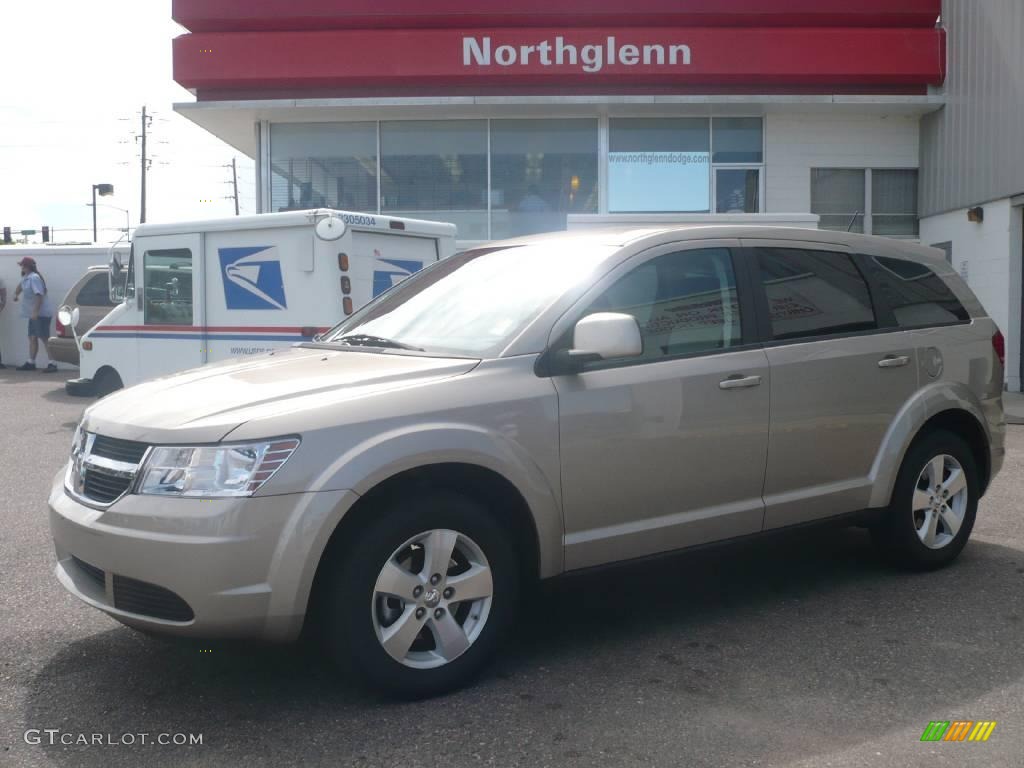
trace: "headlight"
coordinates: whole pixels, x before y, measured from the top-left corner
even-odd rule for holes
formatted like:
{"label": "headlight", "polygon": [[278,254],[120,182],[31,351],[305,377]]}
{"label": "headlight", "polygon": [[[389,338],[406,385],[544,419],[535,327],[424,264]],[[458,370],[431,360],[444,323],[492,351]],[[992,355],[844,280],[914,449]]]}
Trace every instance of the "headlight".
{"label": "headlight", "polygon": [[266,483],[294,452],[300,441],[294,437],[267,442],[199,447],[154,447],[145,463],[137,492],[141,494],[195,497],[239,497],[250,496]]}

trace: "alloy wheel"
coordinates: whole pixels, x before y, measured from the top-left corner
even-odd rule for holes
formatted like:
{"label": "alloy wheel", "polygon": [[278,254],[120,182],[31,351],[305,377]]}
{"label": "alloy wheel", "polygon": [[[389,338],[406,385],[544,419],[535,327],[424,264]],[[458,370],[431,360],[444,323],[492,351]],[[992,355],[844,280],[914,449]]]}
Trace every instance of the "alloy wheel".
{"label": "alloy wheel", "polygon": [[409,539],[394,551],[382,567],[375,583],[372,602],[372,620],[378,640],[389,655],[404,666],[419,669],[436,668],[450,663],[466,652],[481,634],[489,616],[493,597],[493,580],[490,566],[480,547],[465,534],[446,529],[424,531]]}
{"label": "alloy wheel", "polygon": [[920,473],[912,498],[912,512],[915,530],[922,544],[932,550],[943,549],[955,539],[964,521],[968,503],[968,489],[966,473],[957,458],[943,454],[932,458]]}

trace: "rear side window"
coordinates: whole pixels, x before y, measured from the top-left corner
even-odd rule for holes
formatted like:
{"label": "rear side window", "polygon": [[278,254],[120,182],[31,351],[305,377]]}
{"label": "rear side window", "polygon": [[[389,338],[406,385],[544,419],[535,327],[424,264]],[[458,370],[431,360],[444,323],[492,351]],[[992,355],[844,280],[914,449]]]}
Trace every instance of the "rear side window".
{"label": "rear side window", "polygon": [[777,341],[875,330],[877,323],[868,285],[851,257],[843,253],[814,250],[782,248],[756,248],[755,252],[768,304],[772,336]]}
{"label": "rear side window", "polygon": [[928,267],[916,262],[884,257],[869,257],[874,268],[872,278],[877,285],[881,296],[893,311],[897,324],[901,327],[915,327],[952,324],[970,321],[969,314],[945,282]]}
{"label": "rear side window", "polygon": [[92,307],[107,307],[112,306],[109,296],[108,278],[106,272],[93,274],[81,288],[77,295],[76,302],[77,306]]}

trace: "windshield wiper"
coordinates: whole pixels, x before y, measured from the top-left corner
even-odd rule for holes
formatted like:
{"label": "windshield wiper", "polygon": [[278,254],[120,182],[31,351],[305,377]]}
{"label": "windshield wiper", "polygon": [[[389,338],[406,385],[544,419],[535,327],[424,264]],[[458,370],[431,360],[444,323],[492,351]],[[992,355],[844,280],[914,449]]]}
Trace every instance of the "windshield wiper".
{"label": "windshield wiper", "polygon": [[336,342],[346,345],[401,349],[415,351],[426,351],[421,348],[393,340],[377,336],[362,334],[355,334],[342,337]]}

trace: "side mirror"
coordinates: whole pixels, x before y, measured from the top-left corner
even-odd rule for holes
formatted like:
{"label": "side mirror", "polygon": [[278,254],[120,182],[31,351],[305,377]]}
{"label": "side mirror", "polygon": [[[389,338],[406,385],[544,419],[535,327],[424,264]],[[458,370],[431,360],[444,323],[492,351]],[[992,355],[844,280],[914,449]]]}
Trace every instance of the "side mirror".
{"label": "side mirror", "polygon": [[579,320],[574,329],[573,348],[566,352],[571,369],[578,370],[583,363],[599,360],[636,357],[642,354],[643,344],[639,327],[635,318],[631,315],[618,313],[596,313]]}
{"label": "side mirror", "polygon": [[74,325],[72,314],[69,308],[65,305],[58,310],[58,320],[64,327],[69,327]]}

